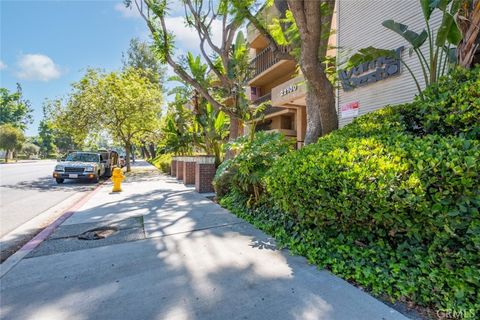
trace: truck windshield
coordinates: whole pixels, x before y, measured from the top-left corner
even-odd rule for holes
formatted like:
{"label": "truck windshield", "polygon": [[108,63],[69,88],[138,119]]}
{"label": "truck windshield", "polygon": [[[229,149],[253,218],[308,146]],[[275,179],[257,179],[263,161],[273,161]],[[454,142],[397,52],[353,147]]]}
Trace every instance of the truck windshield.
{"label": "truck windshield", "polygon": [[99,156],[98,154],[86,153],[71,153],[69,154],[68,154],[65,160],[68,161],[91,162],[98,162],[100,161]]}

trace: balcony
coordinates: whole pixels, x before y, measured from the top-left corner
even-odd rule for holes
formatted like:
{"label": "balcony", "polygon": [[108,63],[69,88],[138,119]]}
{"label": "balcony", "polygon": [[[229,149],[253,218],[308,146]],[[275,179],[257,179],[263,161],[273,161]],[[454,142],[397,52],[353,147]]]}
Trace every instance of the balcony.
{"label": "balcony", "polygon": [[[267,47],[254,57],[250,63],[250,66],[253,71],[252,78],[254,78],[266,70],[271,67],[279,61],[275,56],[272,51],[270,47]],[[281,52],[288,53],[288,47],[284,46],[279,46]]]}
{"label": "balcony", "polygon": [[[249,82],[249,86],[262,86],[268,83],[273,82],[277,79],[287,74],[295,71],[295,61],[289,60],[281,60],[276,57],[273,53],[270,47],[264,49],[251,60],[250,65],[252,72],[251,78]],[[290,50],[287,46],[279,46],[281,52],[286,53]]]}

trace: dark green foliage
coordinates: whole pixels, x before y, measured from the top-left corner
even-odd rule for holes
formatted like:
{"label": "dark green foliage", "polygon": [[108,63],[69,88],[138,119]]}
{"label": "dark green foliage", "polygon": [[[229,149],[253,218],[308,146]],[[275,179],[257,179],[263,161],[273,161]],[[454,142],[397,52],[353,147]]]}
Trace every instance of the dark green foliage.
{"label": "dark green foliage", "polygon": [[470,70],[459,68],[453,71],[451,75],[443,78],[437,83],[427,88],[424,92],[424,101],[418,98],[414,103],[403,106],[400,111],[408,131],[418,135],[432,134],[449,135],[457,135],[473,139],[480,139],[480,67]]}
{"label": "dark green foliage", "polygon": [[238,174],[238,168],[232,164],[233,159],[228,159],[223,162],[217,169],[215,177],[213,181],[213,184],[217,198],[221,198],[225,196],[233,189],[232,185],[234,177]]}
{"label": "dark green foliage", "polygon": [[369,289],[375,294],[386,295],[393,299],[405,299],[438,310],[443,310],[472,319],[480,318],[480,204],[479,69],[471,71],[458,71],[424,91],[424,100],[416,100],[410,104],[386,108],[359,118],[351,124],[296,152],[289,153],[277,160],[266,173],[262,173],[261,185],[266,191],[263,197],[252,206],[251,198],[233,187],[220,202],[239,215],[265,230],[294,252],[305,256],[312,262]]}
{"label": "dark green foliage", "polygon": [[218,170],[213,183],[215,188],[219,193],[220,198],[227,190],[235,190],[258,201],[263,191],[262,179],[267,171],[276,160],[287,153],[292,149],[292,144],[281,134],[277,133],[257,132],[253,141],[251,141],[245,136],[239,138],[235,141],[229,144],[228,148],[237,154],[237,156],[221,165]]}

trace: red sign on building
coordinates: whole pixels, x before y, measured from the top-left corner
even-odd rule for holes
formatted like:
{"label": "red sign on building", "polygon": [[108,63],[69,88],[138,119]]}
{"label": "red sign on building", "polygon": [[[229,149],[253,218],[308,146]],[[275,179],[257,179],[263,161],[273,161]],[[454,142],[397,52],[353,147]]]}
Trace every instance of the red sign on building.
{"label": "red sign on building", "polygon": [[358,115],[359,107],[359,103],[360,102],[356,101],[341,106],[341,118],[348,118],[357,117]]}

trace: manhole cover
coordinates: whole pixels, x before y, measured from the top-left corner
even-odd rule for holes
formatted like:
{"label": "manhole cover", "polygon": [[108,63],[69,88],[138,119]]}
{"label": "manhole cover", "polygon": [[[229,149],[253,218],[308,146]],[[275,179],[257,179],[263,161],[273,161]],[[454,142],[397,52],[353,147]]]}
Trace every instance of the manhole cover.
{"label": "manhole cover", "polygon": [[78,234],[78,239],[83,240],[98,240],[106,238],[117,232],[119,230],[115,227],[100,227],[90,230],[89,230],[79,235]]}

